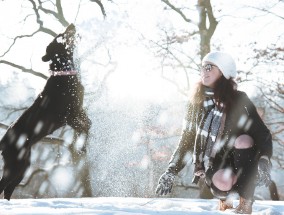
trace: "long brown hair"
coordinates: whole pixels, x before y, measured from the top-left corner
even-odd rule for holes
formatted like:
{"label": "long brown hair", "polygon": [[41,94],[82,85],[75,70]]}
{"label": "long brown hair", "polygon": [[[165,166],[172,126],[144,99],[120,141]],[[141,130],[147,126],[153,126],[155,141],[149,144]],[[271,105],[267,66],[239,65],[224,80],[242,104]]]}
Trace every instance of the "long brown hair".
{"label": "long brown hair", "polygon": [[[231,78],[227,79],[223,76],[221,76],[221,78],[217,80],[214,89],[213,88],[214,94],[214,98],[219,109],[222,102],[225,106],[225,111],[227,114],[230,110],[232,106],[233,100],[237,91],[237,85],[235,81]],[[202,83],[201,81],[196,84],[196,85],[191,91],[190,97],[190,101],[191,103],[196,105],[201,106],[204,100],[204,93],[205,87]]]}

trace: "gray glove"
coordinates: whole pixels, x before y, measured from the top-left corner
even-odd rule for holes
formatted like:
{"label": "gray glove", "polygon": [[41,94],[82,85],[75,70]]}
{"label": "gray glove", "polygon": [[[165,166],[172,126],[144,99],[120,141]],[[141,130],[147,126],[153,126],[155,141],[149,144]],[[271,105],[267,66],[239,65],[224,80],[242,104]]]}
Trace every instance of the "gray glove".
{"label": "gray glove", "polygon": [[168,193],[172,193],[171,192],[175,177],[175,174],[171,172],[167,171],[166,172],[162,174],[159,180],[158,185],[156,189],[156,194],[165,195]]}
{"label": "gray glove", "polygon": [[258,165],[257,185],[257,186],[261,186],[265,185],[267,188],[271,183],[271,178],[270,174],[271,170],[271,163],[269,159],[261,157],[259,160]]}

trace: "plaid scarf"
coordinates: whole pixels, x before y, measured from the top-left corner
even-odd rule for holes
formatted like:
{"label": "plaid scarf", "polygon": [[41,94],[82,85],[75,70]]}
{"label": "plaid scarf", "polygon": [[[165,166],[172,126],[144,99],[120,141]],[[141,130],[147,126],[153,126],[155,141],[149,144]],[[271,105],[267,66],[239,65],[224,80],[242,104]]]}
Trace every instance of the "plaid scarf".
{"label": "plaid scarf", "polygon": [[215,104],[214,93],[211,88],[205,88],[205,96],[203,104],[203,111],[200,122],[197,126],[197,130],[194,149],[193,156],[193,162],[198,165],[197,170],[205,168],[203,162],[210,159],[214,145],[219,134],[219,130],[223,119],[222,116],[225,117],[225,114],[223,114],[224,106],[221,102],[220,106],[220,110]]}

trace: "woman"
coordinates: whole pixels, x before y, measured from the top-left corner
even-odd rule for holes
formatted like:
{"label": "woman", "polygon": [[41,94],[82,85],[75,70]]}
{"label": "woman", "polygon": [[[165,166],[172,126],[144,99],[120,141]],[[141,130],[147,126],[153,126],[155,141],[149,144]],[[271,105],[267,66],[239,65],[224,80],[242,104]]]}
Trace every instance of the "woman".
{"label": "woman", "polygon": [[268,186],[270,183],[270,171],[271,165],[270,160],[272,153],[272,140],[270,132],[265,125],[259,116],[255,107],[245,93],[237,90],[236,85],[233,79],[236,77],[236,66],[234,61],[229,54],[222,52],[211,52],[202,59],[201,80],[194,91],[193,95],[190,100],[181,139],[177,148],[173,154],[166,172],[160,177],[156,192],[162,195],[171,192],[175,176],[185,167],[185,156],[188,152],[192,152],[193,162],[195,165],[193,183],[197,183],[200,178],[204,178],[212,193],[215,197],[220,199],[219,208],[222,211],[233,208],[233,202],[228,197],[231,191],[236,191],[240,197],[240,204],[235,208],[235,213],[243,214],[252,213],[252,208],[254,192],[256,185],[264,185]]}

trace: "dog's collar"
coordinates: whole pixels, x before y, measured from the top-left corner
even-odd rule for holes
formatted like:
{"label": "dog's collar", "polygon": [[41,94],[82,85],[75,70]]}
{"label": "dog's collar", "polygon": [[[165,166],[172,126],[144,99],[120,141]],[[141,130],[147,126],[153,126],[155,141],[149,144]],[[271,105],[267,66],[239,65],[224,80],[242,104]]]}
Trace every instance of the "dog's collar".
{"label": "dog's collar", "polygon": [[76,75],[77,73],[77,71],[73,70],[69,70],[71,71],[50,71],[50,75],[53,76],[59,76],[72,75]]}

